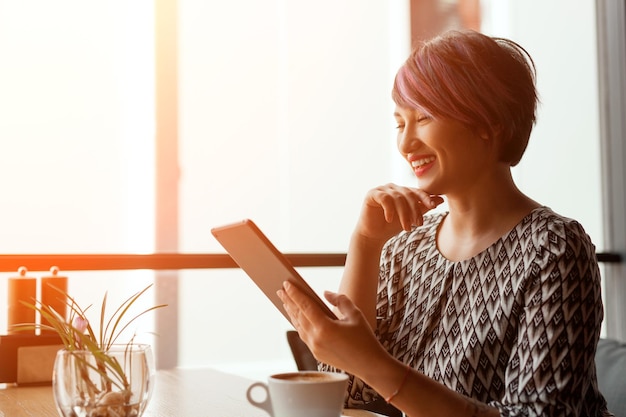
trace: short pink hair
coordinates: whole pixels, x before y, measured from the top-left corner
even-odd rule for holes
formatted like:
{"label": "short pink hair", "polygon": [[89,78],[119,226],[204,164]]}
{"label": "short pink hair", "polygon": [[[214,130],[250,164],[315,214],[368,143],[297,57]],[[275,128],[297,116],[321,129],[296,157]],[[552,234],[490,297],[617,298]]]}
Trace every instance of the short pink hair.
{"label": "short pink hair", "polygon": [[513,166],[519,162],[526,148],[534,124],[538,98],[535,86],[535,65],[527,51],[518,44],[508,39],[490,37],[474,31],[450,31],[422,44],[415,49],[397,73],[392,92],[393,101],[400,107],[416,109],[434,118],[453,119],[476,131],[487,132],[492,138],[502,141],[501,159]]}

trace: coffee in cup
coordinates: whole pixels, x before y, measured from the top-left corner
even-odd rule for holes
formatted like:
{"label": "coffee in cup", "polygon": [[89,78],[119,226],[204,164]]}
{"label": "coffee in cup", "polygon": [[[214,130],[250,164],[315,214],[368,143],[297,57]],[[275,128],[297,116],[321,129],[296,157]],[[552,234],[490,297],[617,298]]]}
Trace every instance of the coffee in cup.
{"label": "coffee in cup", "polygon": [[[340,417],[342,412],[347,389],[348,375],[342,373],[315,371],[299,371],[270,375],[267,383],[257,382],[251,385],[247,391],[247,399],[253,405],[265,410],[273,417]],[[257,401],[253,396],[253,391],[265,391],[265,397],[264,401]]]}

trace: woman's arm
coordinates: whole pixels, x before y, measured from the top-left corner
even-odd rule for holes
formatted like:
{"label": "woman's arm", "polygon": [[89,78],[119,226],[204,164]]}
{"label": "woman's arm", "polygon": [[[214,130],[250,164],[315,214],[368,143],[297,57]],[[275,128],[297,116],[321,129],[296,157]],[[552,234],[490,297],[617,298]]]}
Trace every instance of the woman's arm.
{"label": "woman's arm", "polygon": [[414,369],[408,367],[404,364],[388,355],[380,355],[377,360],[373,360],[369,368],[362,376],[363,381],[383,395],[386,400],[404,412],[407,416],[414,417],[450,416],[493,417],[501,416],[497,409],[481,402],[458,393],[431,379]]}
{"label": "woman's arm", "polygon": [[519,404],[525,404],[529,414],[552,416],[575,415],[596,415],[600,401],[595,380],[595,351],[600,333],[603,313],[599,270],[593,246],[582,227],[576,222],[549,221],[539,225],[541,232],[534,233],[537,247],[528,276],[521,284],[520,312],[518,319],[516,342],[512,347],[507,370],[508,382],[503,400],[491,403],[505,414],[519,408]]}
{"label": "woman's arm", "polygon": [[[339,293],[346,294],[359,308],[364,313],[366,320],[373,330],[376,326],[376,303],[380,255],[384,242],[371,241],[355,233],[352,237],[346,259],[343,276],[339,288]],[[340,317],[341,312],[335,309],[336,314]]]}

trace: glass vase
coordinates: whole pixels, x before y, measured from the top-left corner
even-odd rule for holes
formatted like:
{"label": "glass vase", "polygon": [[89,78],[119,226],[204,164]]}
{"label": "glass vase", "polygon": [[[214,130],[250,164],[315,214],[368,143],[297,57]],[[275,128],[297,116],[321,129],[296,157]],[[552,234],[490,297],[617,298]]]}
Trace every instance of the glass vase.
{"label": "glass vase", "polygon": [[58,352],[55,360],[52,385],[55,402],[58,410],[63,417],[141,417],[151,396],[154,383],[154,360],[150,346],[142,344],[115,345],[106,351],[70,350],[63,349]]}

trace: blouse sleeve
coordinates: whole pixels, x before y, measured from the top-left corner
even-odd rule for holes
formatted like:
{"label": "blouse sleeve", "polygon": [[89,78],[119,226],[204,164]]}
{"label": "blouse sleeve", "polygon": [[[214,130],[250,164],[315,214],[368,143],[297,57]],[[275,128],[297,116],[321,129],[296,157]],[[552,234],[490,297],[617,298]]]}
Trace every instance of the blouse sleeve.
{"label": "blouse sleeve", "polygon": [[572,221],[548,224],[548,229],[540,232],[536,248],[536,259],[521,284],[521,308],[518,317],[518,337],[511,353],[505,376],[506,392],[503,400],[489,403],[500,410],[502,416],[576,416],[591,415],[584,407],[590,404],[584,399],[596,397],[597,388],[594,357],[603,317],[599,270],[593,245],[579,223]]}

